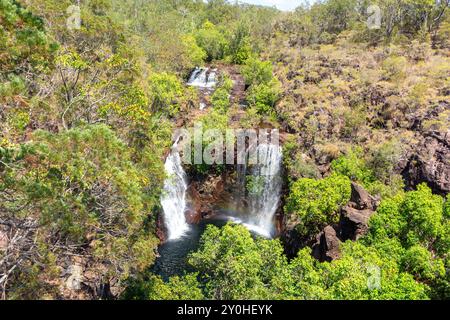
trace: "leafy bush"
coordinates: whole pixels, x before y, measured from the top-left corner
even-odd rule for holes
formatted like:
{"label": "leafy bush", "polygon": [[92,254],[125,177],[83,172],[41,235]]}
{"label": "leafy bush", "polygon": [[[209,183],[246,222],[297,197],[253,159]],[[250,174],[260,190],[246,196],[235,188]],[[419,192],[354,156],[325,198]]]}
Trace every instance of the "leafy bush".
{"label": "leafy bush", "polygon": [[247,100],[251,106],[255,106],[259,114],[264,115],[269,115],[273,113],[275,104],[279,98],[280,88],[280,84],[276,80],[272,80],[269,84],[262,83],[258,85],[254,85],[250,87],[247,97]]}
{"label": "leafy bush", "polygon": [[293,183],[290,190],[285,209],[288,214],[289,220],[296,222],[295,227],[299,234],[306,237],[312,237],[319,233],[326,225],[337,222],[339,218],[339,208],[349,201],[351,192],[351,184],[349,179],[342,175],[334,174],[329,177],[319,180],[304,178]]}
{"label": "leafy bush", "polygon": [[337,159],[332,162],[332,170],[337,173],[344,175],[350,178],[351,180],[364,183],[369,183],[374,181],[373,173],[368,167],[367,169],[366,163],[362,156],[362,149],[356,148],[349,151],[346,155],[341,157]]}
{"label": "leafy bush", "polygon": [[209,225],[202,237],[199,250],[189,256],[189,262],[195,269],[200,271],[203,279],[212,279],[207,288],[208,295],[216,299],[250,299],[258,297],[258,292],[264,290],[264,286],[260,278],[260,274],[264,261],[256,243],[252,238],[250,233],[243,226],[236,226],[228,225],[220,229]]}
{"label": "leafy bush", "polygon": [[437,195],[433,195],[431,189],[424,184],[418,186],[417,191],[407,193],[400,211],[408,222],[408,230],[405,230],[406,234],[405,235],[409,244],[413,244],[420,243],[426,246],[430,245],[442,234],[443,212],[443,205],[444,203],[443,198]]}
{"label": "leafy bush", "polygon": [[171,277],[167,283],[162,280],[161,277],[152,274],[142,279],[137,279],[130,282],[126,291],[122,294],[121,298],[127,300],[200,300],[204,299],[203,292],[199,289],[200,285],[197,279],[197,274],[189,274],[182,277],[177,276]]}
{"label": "leafy bush", "polygon": [[416,245],[409,248],[405,253],[402,259],[402,265],[403,269],[416,277],[420,280],[433,280],[437,277],[441,277],[445,275],[445,269],[442,260],[438,259],[433,259],[432,253],[425,248],[419,245]]}
{"label": "leafy bush", "polygon": [[201,28],[195,34],[196,41],[199,47],[201,47],[207,54],[207,61],[218,60],[224,58],[227,48],[228,44],[224,33],[219,30],[212,22],[206,21]]}
{"label": "leafy bush", "polygon": [[245,63],[241,70],[244,77],[247,85],[256,85],[264,84],[268,85],[273,79],[273,69],[272,65],[270,61],[262,61],[254,57],[250,57]]}
{"label": "leafy bush", "polygon": [[19,2],[11,0],[2,0],[0,3],[0,22],[1,26],[0,30],[0,50],[2,54],[0,61],[0,69],[4,71],[0,77],[1,82],[4,76],[19,70],[32,73],[33,71],[46,73],[50,71],[54,60],[54,56],[58,47],[51,39],[45,31],[44,24],[44,20],[23,7]]}
{"label": "leafy bush", "polygon": [[383,200],[375,215],[371,217],[369,224],[369,234],[365,240],[370,245],[376,246],[389,240],[395,240],[399,242],[402,248],[396,259],[403,270],[413,275],[417,280],[432,284],[432,296],[442,298],[447,295],[449,285],[448,272],[445,265],[450,246],[450,229],[449,220],[445,216],[444,202],[441,196],[433,195],[430,188],[423,184],[418,187],[417,191],[400,194],[388,200]]}
{"label": "leafy bush", "polygon": [[191,69],[196,66],[200,66],[203,64],[207,57],[207,53],[203,48],[199,47],[194,36],[190,35],[186,35],[182,36],[182,41],[185,47],[186,53],[188,56],[191,62],[190,69]]}
{"label": "leafy bush", "polygon": [[408,63],[406,58],[402,56],[396,56],[394,55],[389,57],[384,61],[382,66],[383,68],[385,78],[389,80],[396,81],[402,80],[406,75],[406,70]]}
{"label": "leafy bush", "polygon": [[[311,248],[302,249],[295,258],[289,262],[283,252],[283,248],[278,240],[254,239],[248,230],[242,226],[229,224],[220,229],[210,225],[202,236],[199,249],[190,255],[189,262],[199,273],[202,285],[196,285],[194,280],[180,287],[180,277],[173,277],[167,282],[156,281],[157,286],[151,285],[150,291],[155,299],[173,298],[177,299],[181,296],[178,292],[185,292],[184,288],[191,287],[194,296],[200,295],[197,288],[202,287],[205,298],[210,299],[365,299],[399,300],[404,299],[427,299],[427,286],[415,281],[412,275],[399,271],[397,260],[389,258],[383,250],[356,242],[349,242],[342,244],[342,258],[329,263],[318,263],[311,255]],[[170,284],[174,287],[176,294],[171,294]],[[149,283],[155,283],[153,276]],[[187,295],[188,300],[193,295]]]}
{"label": "leafy bush", "polygon": [[179,107],[177,99],[182,95],[183,91],[182,85],[176,76],[165,73],[158,74],[156,73],[151,75],[149,79],[149,86],[151,94],[153,101],[152,106],[152,110],[156,112],[163,112],[170,115],[175,115],[179,111]]}
{"label": "leafy bush", "polygon": [[230,92],[233,86],[233,83],[231,79],[226,75],[225,75],[221,82],[219,86],[214,93],[211,98],[211,102],[214,109],[222,112],[226,112],[229,108],[231,104],[230,99]]}

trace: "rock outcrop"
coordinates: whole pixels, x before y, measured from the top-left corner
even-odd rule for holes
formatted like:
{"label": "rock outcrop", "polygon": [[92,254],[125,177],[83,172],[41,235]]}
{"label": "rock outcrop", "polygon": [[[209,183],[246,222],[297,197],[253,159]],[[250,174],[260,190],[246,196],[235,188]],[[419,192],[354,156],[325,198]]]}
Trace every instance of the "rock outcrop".
{"label": "rock outcrop", "polygon": [[372,196],[361,186],[353,182],[352,181],[351,188],[351,196],[349,205],[356,209],[360,210],[364,210],[366,209],[371,210],[375,210],[379,204],[380,199],[377,198]]}
{"label": "rock outcrop", "polygon": [[368,223],[370,218],[374,213],[379,203],[379,199],[372,196],[361,186],[355,183],[352,183],[351,188],[351,198],[349,203],[341,209],[341,215],[338,229],[340,238],[342,241],[351,240],[357,240],[362,236],[366,234],[368,230]]}
{"label": "rock outcrop", "polygon": [[314,257],[321,262],[327,261],[329,262],[340,258],[340,243],[349,240],[355,241],[368,233],[368,225],[370,218],[374,213],[379,203],[379,199],[372,196],[361,186],[352,182],[352,189],[351,198],[348,204],[341,209],[340,221],[337,225],[325,227],[323,231],[317,235],[316,240],[312,247]]}
{"label": "rock outcrop", "polygon": [[202,214],[205,210],[205,206],[202,201],[201,196],[198,190],[198,186],[195,182],[189,185],[187,192],[187,200],[186,221],[190,224],[198,224],[202,218]]}
{"label": "rock outcrop", "polygon": [[195,181],[190,184],[187,191],[188,199],[186,214],[187,222],[191,224],[198,224],[201,220],[214,214],[215,209],[214,206],[221,202],[224,192],[226,176],[221,175],[219,176],[210,176],[207,180],[200,182]]}
{"label": "rock outcrop", "polygon": [[427,134],[414,150],[403,173],[408,188],[413,189],[419,184],[424,182],[428,184],[433,190],[436,193],[446,195],[450,190],[450,133],[431,132]]}
{"label": "rock outcrop", "polygon": [[368,230],[368,222],[374,211],[368,209],[364,210],[360,210],[353,208],[349,206],[346,206],[341,209],[341,216],[339,224],[339,233],[340,237],[343,241],[350,240],[356,241],[362,236],[366,234]]}
{"label": "rock outcrop", "polygon": [[313,246],[312,251],[313,256],[318,260],[322,262],[328,261],[329,262],[340,258],[340,245],[341,241],[338,237],[336,230],[331,226],[327,226],[317,237],[316,242]]}

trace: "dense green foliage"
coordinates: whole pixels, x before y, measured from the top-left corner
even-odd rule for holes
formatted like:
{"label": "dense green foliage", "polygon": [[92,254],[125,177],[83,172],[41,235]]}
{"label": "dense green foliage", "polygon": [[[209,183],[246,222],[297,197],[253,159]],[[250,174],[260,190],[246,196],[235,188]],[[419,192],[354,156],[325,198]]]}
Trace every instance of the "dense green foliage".
{"label": "dense green foliage", "polygon": [[[405,272],[400,261],[392,259],[392,248],[379,248],[372,246],[366,246],[361,243],[348,242],[343,245],[343,257],[331,263],[319,263],[311,255],[310,249],[306,248],[300,251],[295,259],[288,261],[278,240],[253,239],[248,230],[241,226],[228,225],[220,229],[211,225],[203,236],[199,250],[190,256],[189,261],[199,273],[198,282],[193,282],[189,275],[182,286],[190,286],[192,293],[201,289],[205,297],[215,299],[381,299],[427,299],[427,286],[415,281],[412,275]],[[131,293],[141,289],[134,297],[147,296],[160,289],[157,282],[149,287],[132,288]],[[170,280],[177,283],[180,279],[176,277]],[[176,298],[178,294],[176,293],[170,298]],[[160,295],[165,298],[163,290]],[[405,259],[409,256],[406,252]]]}
{"label": "dense green foliage", "polygon": [[289,213],[293,223],[297,220],[296,228],[300,235],[304,237],[310,237],[316,235],[326,226],[337,222],[339,217],[339,208],[349,201],[351,192],[350,181],[347,177],[339,175],[333,175],[329,177],[321,180],[305,178],[298,180],[292,184],[290,193],[285,210]]}
{"label": "dense green foliage", "polygon": [[[189,286],[193,296],[184,296],[188,298],[195,298],[199,289],[206,298],[219,299],[379,299],[388,300],[442,298],[448,297],[449,290],[448,273],[448,217],[443,216],[444,201],[442,197],[432,195],[429,188],[423,185],[418,190],[384,201],[371,220],[369,234],[356,242],[348,241],[342,244],[342,257],[330,263],[320,263],[313,258],[309,248],[302,249],[293,260],[288,261],[279,240],[267,240],[253,237],[244,227],[230,224],[220,229],[211,225],[202,237],[199,250],[190,255],[189,262],[199,274],[196,281],[190,274],[180,287]],[[167,297],[159,282],[150,285],[138,283],[131,287],[127,297],[145,297],[159,291],[160,297]],[[180,278],[174,276],[169,283],[175,282],[175,293],[169,298],[177,298]]]}

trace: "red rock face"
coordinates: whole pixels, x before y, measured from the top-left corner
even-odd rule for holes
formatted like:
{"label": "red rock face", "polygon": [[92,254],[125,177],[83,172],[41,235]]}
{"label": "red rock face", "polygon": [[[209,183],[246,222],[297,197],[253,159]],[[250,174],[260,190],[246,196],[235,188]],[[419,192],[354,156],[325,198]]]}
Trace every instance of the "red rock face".
{"label": "red rock face", "polygon": [[186,212],[186,219],[189,224],[199,224],[202,218],[202,199],[200,194],[197,189],[197,187],[198,187],[196,183],[192,183],[188,188],[187,193],[188,201],[188,205],[187,203],[188,208]]}
{"label": "red rock face", "polygon": [[167,231],[165,227],[163,219],[162,214],[159,214],[157,220],[157,226],[156,235],[161,242],[165,242],[167,239]]}
{"label": "red rock face", "polygon": [[206,181],[198,182],[194,182],[190,184],[187,191],[188,203],[188,208],[186,212],[186,218],[189,224],[198,224],[202,219],[210,217],[214,215],[215,207],[219,203],[223,202],[227,194],[225,191],[225,182],[226,178],[223,174],[222,176],[210,176]]}

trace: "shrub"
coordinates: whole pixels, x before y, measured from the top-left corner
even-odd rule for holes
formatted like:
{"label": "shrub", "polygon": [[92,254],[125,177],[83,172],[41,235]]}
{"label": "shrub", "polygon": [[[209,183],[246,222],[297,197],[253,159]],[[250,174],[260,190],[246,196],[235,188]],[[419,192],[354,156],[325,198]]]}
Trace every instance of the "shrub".
{"label": "shrub", "polygon": [[392,55],[394,56],[389,57],[383,62],[382,67],[384,75],[384,77],[388,80],[395,81],[402,80],[406,75],[406,70],[408,63],[407,59],[405,57]]}
{"label": "shrub", "polygon": [[153,100],[152,106],[152,110],[156,112],[161,111],[165,113],[170,115],[174,115],[178,112],[179,108],[178,102],[175,100],[182,95],[183,91],[183,86],[175,75],[171,75],[167,73],[156,73],[151,75],[149,79],[149,86]]}
{"label": "shrub", "polygon": [[259,114],[265,115],[269,115],[274,111],[273,109],[279,97],[280,87],[279,83],[273,79],[269,84],[265,84],[253,85],[250,89],[248,93],[247,100],[251,106],[255,106]]}
{"label": "shrub", "polygon": [[319,232],[327,225],[337,222],[339,217],[338,209],[349,201],[351,192],[351,184],[349,179],[342,175],[334,174],[322,180],[317,180],[305,178],[294,182],[291,187],[285,210],[290,216],[290,220],[298,222],[296,228],[300,235],[310,237],[315,235]]}
{"label": "shrub", "polygon": [[273,69],[271,61],[262,61],[256,58],[252,57],[247,60],[245,64],[242,68],[242,73],[245,79],[246,84],[250,86],[251,85],[268,84],[272,81],[273,77]]}
{"label": "shrub", "polygon": [[199,66],[203,64],[207,57],[208,56],[206,51],[198,45],[194,36],[190,35],[186,35],[182,37],[182,41],[185,48],[186,53],[190,60],[192,64],[189,66],[192,67]]}
{"label": "shrub", "polygon": [[219,30],[214,24],[209,21],[207,21],[203,24],[202,28],[195,33],[195,38],[198,45],[201,48],[206,52],[208,61],[224,58],[228,45],[224,33]]}
{"label": "shrub", "polygon": [[333,171],[346,176],[350,178],[351,180],[363,183],[369,183],[374,181],[373,173],[367,166],[365,161],[362,156],[363,152],[361,148],[354,148],[348,152],[348,154],[337,159],[332,162],[332,169]]}
{"label": "shrub", "polygon": [[413,275],[419,280],[433,280],[437,277],[445,275],[445,270],[443,262],[441,259],[433,259],[432,254],[425,248],[419,245],[415,245],[407,250],[404,255],[402,259],[402,268],[406,271]]}

